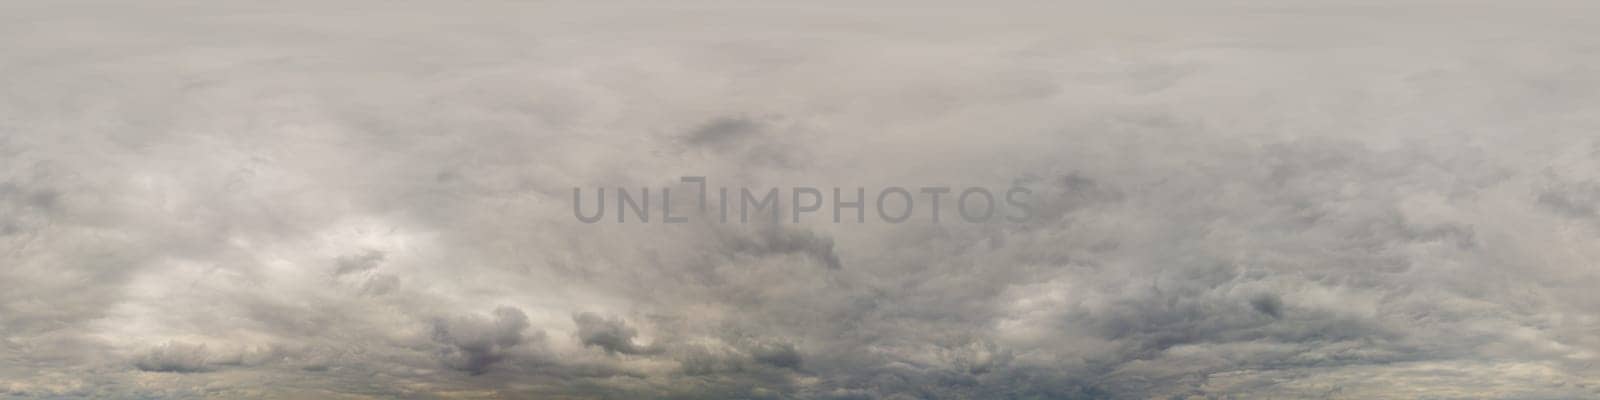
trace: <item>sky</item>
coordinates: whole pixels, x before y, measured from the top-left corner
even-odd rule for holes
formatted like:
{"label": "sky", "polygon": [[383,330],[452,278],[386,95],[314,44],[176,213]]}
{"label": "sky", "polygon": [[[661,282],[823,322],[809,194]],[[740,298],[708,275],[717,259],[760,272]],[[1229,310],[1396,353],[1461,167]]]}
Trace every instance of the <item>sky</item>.
{"label": "sky", "polygon": [[[0,399],[1284,399],[1574,399],[1600,396],[1600,41],[1600,4],[1587,1],[1176,1],[956,2],[182,1],[112,2],[0,1]],[[825,188],[1027,188],[1032,214],[1022,221],[965,222],[946,203],[943,218],[833,223],[821,212],[794,222],[583,222],[574,216],[573,190],[668,188],[685,197],[682,176],[704,176],[709,187],[764,189]]]}

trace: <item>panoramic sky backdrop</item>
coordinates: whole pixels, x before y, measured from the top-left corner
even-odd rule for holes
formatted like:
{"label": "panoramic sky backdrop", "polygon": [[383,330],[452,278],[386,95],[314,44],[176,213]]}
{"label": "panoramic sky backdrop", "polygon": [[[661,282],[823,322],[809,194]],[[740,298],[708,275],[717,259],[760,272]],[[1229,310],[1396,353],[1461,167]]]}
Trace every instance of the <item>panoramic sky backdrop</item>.
{"label": "panoramic sky backdrop", "polygon": [[[1600,399],[1600,3],[1589,1],[1423,1],[844,2],[284,1],[0,1],[0,398],[1065,399],[1228,398]],[[712,187],[967,187],[1030,187],[1035,214],[1025,222],[968,223],[952,218],[832,223],[826,212],[798,223],[581,223],[573,214],[572,189],[676,187],[680,176],[705,176]]]}

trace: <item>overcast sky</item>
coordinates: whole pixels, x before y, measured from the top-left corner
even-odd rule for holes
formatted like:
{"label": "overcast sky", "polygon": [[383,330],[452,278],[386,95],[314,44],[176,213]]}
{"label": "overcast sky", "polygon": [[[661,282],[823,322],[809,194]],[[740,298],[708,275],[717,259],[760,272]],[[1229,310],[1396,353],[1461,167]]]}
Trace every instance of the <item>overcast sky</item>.
{"label": "overcast sky", "polygon": [[[705,399],[1600,398],[1600,8],[1593,1],[1189,1],[860,4],[855,2],[591,3],[551,1],[230,2],[161,0],[102,2],[0,1],[0,398],[362,398]],[[833,224],[824,217],[783,224],[584,224],[573,216],[572,188],[673,187],[681,176],[705,176],[712,187],[950,187],[1029,188],[1035,213],[1027,222],[966,223],[956,219]]]}

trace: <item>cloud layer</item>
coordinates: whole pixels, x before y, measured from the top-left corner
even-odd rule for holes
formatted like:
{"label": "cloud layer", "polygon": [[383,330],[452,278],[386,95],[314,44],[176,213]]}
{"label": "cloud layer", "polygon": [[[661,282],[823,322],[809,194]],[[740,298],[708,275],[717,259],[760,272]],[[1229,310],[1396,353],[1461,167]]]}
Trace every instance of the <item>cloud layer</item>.
{"label": "cloud layer", "polygon": [[[539,398],[614,399],[1587,398],[1600,396],[1600,268],[1600,139],[1600,12],[1587,2],[1417,2],[1261,1],[963,5],[531,2],[294,4],[7,2],[0,15],[0,398]],[[677,187],[680,176],[706,176],[711,187],[1027,187],[1035,217],[1023,223],[965,223],[950,210],[940,221],[833,223],[822,213],[800,223],[582,224],[572,214],[572,188]]]}

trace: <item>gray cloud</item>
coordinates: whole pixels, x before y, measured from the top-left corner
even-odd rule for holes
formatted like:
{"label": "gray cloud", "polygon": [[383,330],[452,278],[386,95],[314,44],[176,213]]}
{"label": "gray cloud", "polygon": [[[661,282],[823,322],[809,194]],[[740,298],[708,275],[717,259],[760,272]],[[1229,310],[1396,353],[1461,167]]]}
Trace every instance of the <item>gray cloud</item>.
{"label": "gray cloud", "polygon": [[151,349],[134,361],[134,365],[140,370],[154,372],[176,372],[181,373],[208,371],[208,359],[209,355],[204,345],[193,345],[175,342],[170,342]]}
{"label": "gray cloud", "polygon": [[[522,344],[528,340],[523,333],[529,326],[528,317],[520,310],[513,307],[499,307],[494,310],[492,318],[486,318],[479,316],[463,316],[437,320],[433,325],[432,340],[447,346],[440,353],[440,357],[449,367],[475,374],[482,374],[492,366],[505,360],[508,356],[509,350]],[[536,332],[534,339],[542,338],[543,332]]]}
{"label": "gray cloud", "polygon": [[802,357],[792,344],[782,343],[773,343],[759,346],[753,350],[752,356],[756,362],[781,368],[786,368],[795,369],[802,366]]}
{"label": "gray cloud", "polygon": [[633,341],[637,334],[636,330],[626,325],[624,321],[619,318],[606,318],[596,314],[587,312],[574,315],[573,320],[577,325],[577,334],[582,343],[587,346],[595,346],[609,353],[630,354],[644,354],[647,350],[636,344]]}
{"label": "gray cloud", "polygon": [[[1600,295],[1596,295],[1600,143],[1595,140],[1600,87],[1592,4],[1577,2],[1308,2],[994,4],[677,4],[647,7],[549,2],[355,5],[361,12],[320,4],[191,4],[180,7],[98,2],[0,3],[0,292],[0,398],[442,398],[705,399],[1592,398],[1600,396]],[[1028,187],[1035,217],[1021,223],[969,224],[955,218],[947,196],[942,222],[831,224],[829,207],[803,223],[583,224],[571,217],[571,188],[659,187],[703,175],[713,187]]]}
{"label": "gray cloud", "polygon": [[755,122],[742,118],[723,117],[711,121],[689,132],[685,138],[687,144],[699,146],[711,146],[724,145],[739,141],[748,136],[758,134],[762,128]]}

